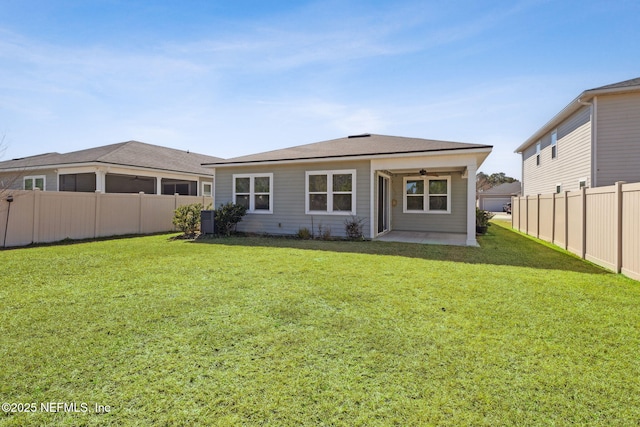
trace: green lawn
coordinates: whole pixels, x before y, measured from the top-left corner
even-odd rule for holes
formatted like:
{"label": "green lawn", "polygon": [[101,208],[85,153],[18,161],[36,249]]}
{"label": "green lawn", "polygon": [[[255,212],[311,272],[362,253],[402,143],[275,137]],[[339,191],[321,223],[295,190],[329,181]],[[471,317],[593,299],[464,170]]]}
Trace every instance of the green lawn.
{"label": "green lawn", "polygon": [[[372,242],[332,242],[258,238],[211,239],[195,243],[162,235],[0,251],[0,395],[2,402],[38,405],[35,413],[0,413],[0,425],[223,425],[456,425],[639,425],[640,417],[640,283],[603,270],[509,230],[504,224],[495,224],[481,240],[481,249]],[[46,402],[75,403],[79,412],[44,412],[40,405]],[[110,406],[110,412],[95,413],[95,404]]]}

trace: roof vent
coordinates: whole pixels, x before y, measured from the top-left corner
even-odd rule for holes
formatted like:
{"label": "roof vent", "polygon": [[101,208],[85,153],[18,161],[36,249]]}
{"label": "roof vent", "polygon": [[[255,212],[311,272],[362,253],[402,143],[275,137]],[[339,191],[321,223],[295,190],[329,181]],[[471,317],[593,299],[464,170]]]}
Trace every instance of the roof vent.
{"label": "roof vent", "polygon": [[364,138],[369,137],[372,135],[370,134],[361,134],[359,135],[352,135],[348,136],[349,139],[354,138]]}

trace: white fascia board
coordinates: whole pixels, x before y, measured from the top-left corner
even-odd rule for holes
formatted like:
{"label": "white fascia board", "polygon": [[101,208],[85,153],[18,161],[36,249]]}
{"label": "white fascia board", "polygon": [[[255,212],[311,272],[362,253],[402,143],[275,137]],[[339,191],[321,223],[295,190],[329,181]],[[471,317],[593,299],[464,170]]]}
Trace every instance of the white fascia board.
{"label": "white fascia board", "polygon": [[137,175],[153,177],[161,176],[165,178],[182,179],[190,178],[195,179],[200,177],[207,178],[213,177],[213,171],[210,175],[166,170],[143,167],[125,166],[116,164],[100,163],[91,162],[89,163],[65,164],[57,164],[16,168],[0,169],[0,173],[7,172],[26,172],[42,170],[57,170],[59,174],[92,173],[98,171],[110,173],[129,175]]}
{"label": "white fascia board", "polygon": [[459,152],[454,153],[450,152],[436,156],[421,156],[401,157],[381,159],[373,159],[371,163],[372,170],[416,169],[425,168],[466,168],[470,165],[475,165],[476,168],[480,166],[489,154],[491,150],[482,152],[470,152],[470,150],[463,153]]}
{"label": "white fascia board", "polygon": [[554,128],[560,123],[578,110],[584,105],[580,102],[584,93],[575,99],[538,130],[515,150],[514,153],[520,154],[527,148],[537,142],[548,132]]}
{"label": "white fascia board", "polygon": [[491,151],[493,147],[485,147],[481,148],[444,150],[386,154],[370,155],[339,156],[316,158],[285,160],[277,160],[220,164],[202,165],[206,168],[221,168],[240,167],[270,165],[281,165],[310,163],[333,162],[344,161],[342,162],[368,160],[405,158],[447,156],[448,155],[458,156],[466,154],[471,154],[486,153],[487,156]]}
{"label": "white fascia board", "polygon": [[574,113],[596,96],[603,95],[611,95],[638,92],[640,88],[639,86],[631,86],[618,88],[589,90],[583,92],[571,102],[548,122],[537,131],[514,151],[516,153],[521,153],[531,145],[535,143],[547,133],[560,124],[564,120]]}

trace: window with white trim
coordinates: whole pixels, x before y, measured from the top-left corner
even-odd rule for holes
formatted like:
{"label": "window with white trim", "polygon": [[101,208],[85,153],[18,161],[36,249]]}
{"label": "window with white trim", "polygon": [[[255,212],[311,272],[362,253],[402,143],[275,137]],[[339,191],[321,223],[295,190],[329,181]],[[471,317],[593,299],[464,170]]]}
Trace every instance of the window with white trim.
{"label": "window with white trim", "polygon": [[44,191],[46,187],[46,176],[25,176],[23,182],[23,186],[24,190],[33,190],[38,187],[40,190]]}
{"label": "window with white trim", "polygon": [[248,213],[273,213],[273,173],[265,174],[233,174],[233,200],[234,204],[245,206]]}
{"label": "window with white trim", "polygon": [[540,164],[541,147],[541,143],[539,141],[536,145],[536,165],[539,166]]}
{"label": "window with white trim", "polygon": [[557,158],[557,130],[554,130],[551,135],[551,157],[553,158]]}
{"label": "window with white trim", "polygon": [[323,214],[352,215],[356,214],[356,170],[335,170],[333,171],[307,171],[305,181],[305,212],[308,214]]}
{"label": "window with white trim", "polygon": [[206,197],[211,197],[212,195],[212,183],[208,182],[203,182],[202,185],[202,195]]}
{"label": "window with white trim", "polygon": [[556,194],[558,194],[562,192],[562,185],[563,184],[559,183],[557,184],[556,185]]}
{"label": "window with white trim", "polygon": [[451,213],[451,176],[445,176],[435,177],[427,176],[419,176],[415,177],[404,177],[403,181],[404,185],[404,198],[403,213]]}

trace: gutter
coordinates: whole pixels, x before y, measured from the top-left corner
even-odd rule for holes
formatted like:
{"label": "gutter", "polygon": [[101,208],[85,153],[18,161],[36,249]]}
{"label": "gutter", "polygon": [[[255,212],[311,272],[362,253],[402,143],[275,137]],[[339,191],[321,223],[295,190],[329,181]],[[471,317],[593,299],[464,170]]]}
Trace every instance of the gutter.
{"label": "gutter", "polygon": [[491,152],[493,146],[488,145],[479,147],[467,148],[455,148],[439,149],[426,151],[422,150],[416,151],[359,155],[361,154],[355,154],[336,156],[336,155],[312,157],[305,157],[277,160],[262,160],[244,161],[221,163],[205,163],[201,165],[206,168],[218,168],[244,166],[280,164],[311,163],[315,162],[361,160],[371,160],[385,158],[394,158],[413,157],[417,155],[430,156],[453,154],[462,151],[468,154]]}
{"label": "gutter", "polygon": [[87,167],[100,167],[105,166],[109,167],[132,168],[155,173],[159,172],[174,173],[192,176],[210,176],[208,171],[191,172],[179,170],[167,169],[160,169],[149,167],[132,165],[121,163],[113,163],[96,161],[96,162],[63,163],[59,163],[46,165],[29,166],[25,166],[5,168],[0,168],[0,173],[11,172],[24,172],[40,170],[44,170]]}
{"label": "gutter", "polygon": [[515,150],[514,153],[522,153],[527,148],[538,141],[541,137],[575,112],[578,111],[581,106],[592,105],[589,101],[600,95],[611,95],[636,92],[640,91],[640,87],[634,86],[606,89],[591,89],[584,91],[537,131]]}

